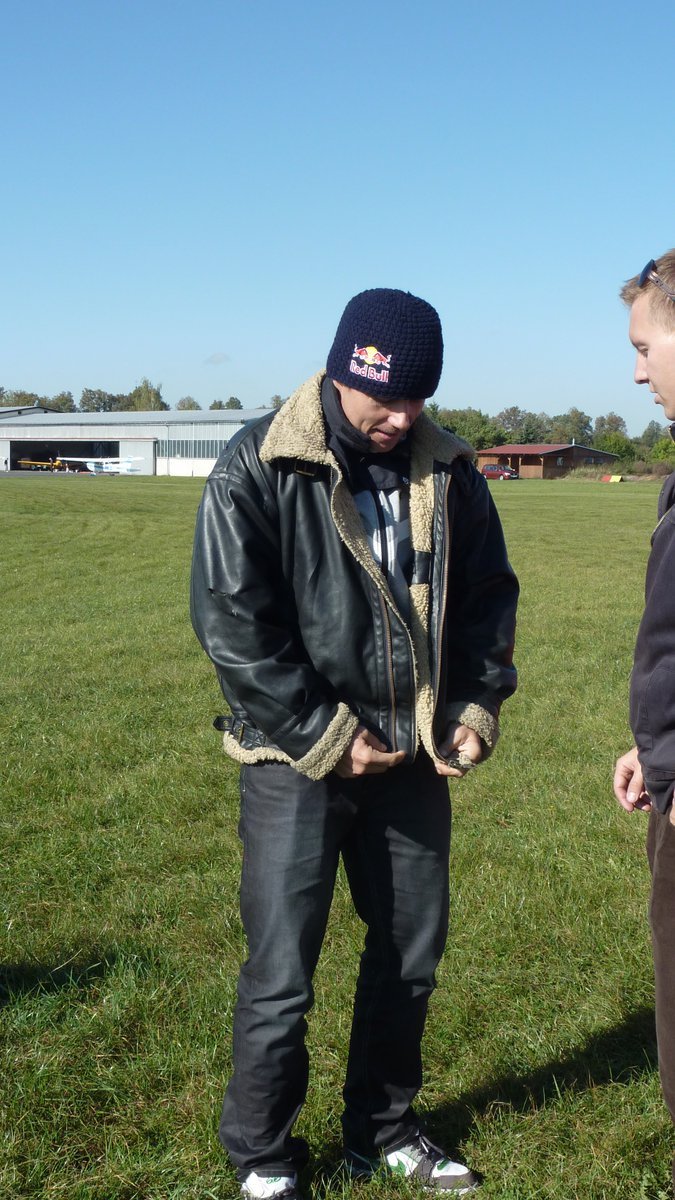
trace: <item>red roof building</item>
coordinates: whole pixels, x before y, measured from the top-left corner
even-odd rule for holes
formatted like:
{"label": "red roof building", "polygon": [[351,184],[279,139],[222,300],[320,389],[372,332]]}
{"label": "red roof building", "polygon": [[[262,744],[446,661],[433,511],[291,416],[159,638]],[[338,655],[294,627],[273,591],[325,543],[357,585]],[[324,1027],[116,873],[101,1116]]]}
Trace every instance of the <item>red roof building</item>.
{"label": "red roof building", "polygon": [[609,468],[619,457],[607,452],[577,444],[540,444],[505,444],[477,451],[477,464],[479,469],[490,464],[504,464],[513,467],[519,474],[521,478],[559,478],[576,468],[586,466],[605,466]]}

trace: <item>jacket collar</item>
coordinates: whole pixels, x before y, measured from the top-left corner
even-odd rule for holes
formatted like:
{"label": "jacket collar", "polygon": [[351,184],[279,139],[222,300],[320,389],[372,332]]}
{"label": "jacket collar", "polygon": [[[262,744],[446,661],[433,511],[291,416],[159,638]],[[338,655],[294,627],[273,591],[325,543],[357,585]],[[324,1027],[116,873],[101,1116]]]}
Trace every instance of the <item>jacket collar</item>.
{"label": "jacket collar", "polygon": [[[338,467],[336,459],[326,445],[325,425],[321,403],[321,385],[326,373],[321,371],[303,384],[286,402],[273,419],[260,449],[260,459],[270,463],[279,458],[295,459]],[[430,470],[432,461],[448,464],[460,456],[473,461],[474,451],[468,443],[443,429],[422,412],[413,425],[411,435],[413,460],[424,462]]]}

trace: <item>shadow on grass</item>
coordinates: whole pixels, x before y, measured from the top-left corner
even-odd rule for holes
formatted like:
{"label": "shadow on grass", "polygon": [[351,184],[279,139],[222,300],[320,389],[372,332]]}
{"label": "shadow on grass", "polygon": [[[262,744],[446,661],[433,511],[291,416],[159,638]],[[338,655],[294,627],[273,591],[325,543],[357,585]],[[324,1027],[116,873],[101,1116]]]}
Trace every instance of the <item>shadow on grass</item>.
{"label": "shadow on grass", "polygon": [[84,991],[95,981],[102,979],[114,968],[119,954],[108,952],[90,956],[86,960],[80,957],[62,964],[51,966],[39,963],[30,963],[0,964],[0,1008],[4,1008],[27,994],[43,992],[52,993],[71,987]]}
{"label": "shadow on grass", "polygon": [[476,1118],[496,1106],[507,1107],[517,1112],[542,1108],[566,1091],[579,1092],[611,1083],[625,1084],[657,1069],[657,1053],[654,1008],[643,1005],[617,1025],[591,1036],[577,1049],[526,1074],[506,1073],[483,1085],[461,1095],[454,1101],[437,1107],[428,1114],[429,1133],[451,1147],[467,1138]]}
{"label": "shadow on grass", "polygon": [[[555,1101],[566,1091],[580,1092],[609,1083],[625,1084],[657,1069],[657,1051],[653,1007],[643,1006],[628,1016],[622,1023],[590,1037],[577,1049],[526,1074],[506,1073],[430,1111],[424,1122],[430,1137],[451,1152],[468,1137],[476,1120],[498,1106],[518,1112],[535,1110]],[[341,1145],[334,1143],[327,1145],[317,1164],[315,1182],[320,1196],[335,1178],[342,1151]]]}

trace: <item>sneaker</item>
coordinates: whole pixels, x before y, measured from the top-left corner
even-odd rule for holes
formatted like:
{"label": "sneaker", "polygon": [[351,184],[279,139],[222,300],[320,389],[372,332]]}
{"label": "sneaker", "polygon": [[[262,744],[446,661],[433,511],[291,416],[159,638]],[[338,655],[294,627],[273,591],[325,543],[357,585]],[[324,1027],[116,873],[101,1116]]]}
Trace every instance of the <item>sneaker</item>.
{"label": "sneaker", "polygon": [[255,1171],[250,1173],[241,1185],[241,1196],[246,1200],[253,1198],[260,1200],[303,1200],[298,1188],[297,1177],[295,1173],[289,1175],[271,1176],[260,1176]]}
{"label": "sneaker", "polygon": [[418,1133],[407,1143],[389,1150],[383,1150],[379,1158],[369,1159],[348,1150],[345,1155],[345,1164],[350,1175],[354,1178],[366,1178],[384,1169],[393,1174],[416,1179],[428,1190],[460,1196],[472,1193],[479,1187],[479,1180],[465,1165],[451,1160],[422,1134]]}

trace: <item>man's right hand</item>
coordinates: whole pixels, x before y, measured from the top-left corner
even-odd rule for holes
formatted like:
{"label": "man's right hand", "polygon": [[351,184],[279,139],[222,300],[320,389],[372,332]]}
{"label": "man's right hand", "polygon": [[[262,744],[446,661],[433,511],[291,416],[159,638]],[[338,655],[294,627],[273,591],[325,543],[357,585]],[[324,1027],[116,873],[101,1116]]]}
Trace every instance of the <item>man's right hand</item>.
{"label": "man's right hand", "polygon": [[349,745],[334,768],[336,774],[343,778],[354,778],[370,774],[382,773],[402,763],[405,757],[405,751],[391,752],[387,751],[385,746],[372,732],[359,725]]}

